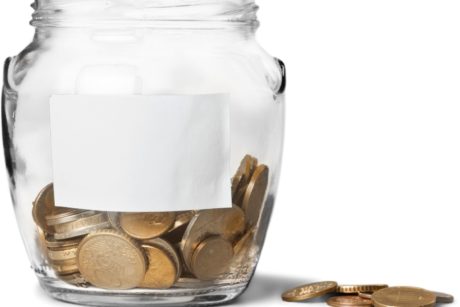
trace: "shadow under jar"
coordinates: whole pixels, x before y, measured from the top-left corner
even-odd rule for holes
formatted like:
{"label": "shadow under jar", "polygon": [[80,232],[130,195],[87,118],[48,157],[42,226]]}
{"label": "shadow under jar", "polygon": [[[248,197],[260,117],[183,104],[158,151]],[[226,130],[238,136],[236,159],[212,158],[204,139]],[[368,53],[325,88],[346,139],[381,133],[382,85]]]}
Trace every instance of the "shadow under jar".
{"label": "shadow under jar", "polygon": [[283,145],[285,76],[282,62],[268,55],[255,41],[257,5],[251,0],[182,0],[172,1],[150,0],[35,0],[32,24],[37,29],[33,41],[18,55],[6,60],[2,104],[3,140],[13,202],[19,226],[30,260],[42,287],[54,298],[74,303],[98,306],[183,305],[205,305],[227,302],[241,294],[251,279],[260,254],[275,199]]}

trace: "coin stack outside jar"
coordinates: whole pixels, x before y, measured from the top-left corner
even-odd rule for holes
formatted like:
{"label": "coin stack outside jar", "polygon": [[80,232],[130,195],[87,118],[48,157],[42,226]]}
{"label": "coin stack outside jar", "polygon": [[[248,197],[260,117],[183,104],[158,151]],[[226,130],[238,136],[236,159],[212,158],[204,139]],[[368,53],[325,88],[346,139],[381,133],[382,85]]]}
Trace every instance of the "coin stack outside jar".
{"label": "coin stack outside jar", "polygon": [[33,215],[42,248],[49,265],[61,280],[77,286],[93,286],[105,289],[121,290],[135,288],[165,289],[185,283],[206,281],[215,282],[228,276],[239,275],[235,271],[251,260],[247,257],[251,248],[255,247],[254,237],[263,208],[268,184],[269,170],[266,165],[259,164],[256,158],[246,154],[232,180],[232,194],[233,206],[229,208],[194,211],[129,213],[125,212],[104,212],[69,208],[55,205],[53,183],[49,184],[40,191],[33,204]]}

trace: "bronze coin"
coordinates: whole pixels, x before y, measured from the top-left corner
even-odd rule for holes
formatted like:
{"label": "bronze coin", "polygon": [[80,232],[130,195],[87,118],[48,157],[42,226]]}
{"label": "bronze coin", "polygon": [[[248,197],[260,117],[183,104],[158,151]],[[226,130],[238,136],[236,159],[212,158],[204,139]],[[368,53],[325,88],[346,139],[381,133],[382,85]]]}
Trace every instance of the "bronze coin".
{"label": "bronze coin", "polygon": [[218,278],[219,276],[227,271],[233,257],[233,249],[231,243],[223,238],[218,236],[214,236],[206,239],[200,243],[194,251],[191,264],[191,270],[195,277],[201,280],[212,280]]}
{"label": "bronze coin", "polygon": [[77,259],[78,267],[83,277],[94,286],[105,289],[130,289],[138,286],[143,281],[147,267],[147,260],[144,250],[132,239],[124,233],[111,229],[107,229],[91,233],[80,243],[77,253]]}
{"label": "bronze coin", "polygon": [[430,307],[435,306],[436,302],[436,296],[431,292],[420,288],[408,287],[389,287],[376,291],[372,296],[372,301],[375,307],[391,307],[395,306],[402,307]]}
{"label": "bronze coin", "polygon": [[326,301],[329,306],[338,307],[345,307],[368,306],[372,306],[372,300],[360,297],[361,296],[355,295],[349,295],[345,296],[338,296],[330,298]]}
{"label": "bronze coin", "polygon": [[48,233],[52,233],[53,231],[52,227],[49,227],[46,221],[46,217],[52,214],[55,208],[53,184],[51,182],[41,190],[36,198],[33,203],[33,208],[32,210],[33,218],[37,226],[41,228],[44,232]]}
{"label": "bronze coin", "polygon": [[389,286],[385,284],[364,284],[362,285],[339,285],[337,289],[338,294],[339,293],[348,294],[357,294],[360,292],[371,292],[371,293],[381,289],[386,288]]}
{"label": "bronze coin", "polygon": [[336,291],[337,287],[337,283],[333,281],[324,281],[322,282],[318,282],[307,284],[290,289],[286,291],[282,294],[282,300],[290,302],[298,302],[308,300],[313,298],[320,297],[325,295]]}
{"label": "bronze coin", "polygon": [[122,229],[129,235],[137,239],[144,240],[153,238],[158,237],[167,232],[173,225],[175,221],[175,212],[159,212],[151,213],[121,213],[119,218],[119,222]]}
{"label": "bronze coin", "polygon": [[180,246],[184,261],[188,269],[191,269],[192,256],[196,247],[205,239],[215,235],[220,236],[229,241],[233,240],[244,232],[245,228],[245,219],[243,211],[238,206],[234,206],[231,208],[205,210],[199,211],[191,220],[183,236]]}
{"label": "bronze coin", "polygon": [[267,166],[263,165],[259,165],[254,172],[253,176],[252,176],[244,195],[242,207],[246,215],[247,223],[251,226],[256,226],[262,213],[264,201],[268,185],[269,177],[269,170]]}

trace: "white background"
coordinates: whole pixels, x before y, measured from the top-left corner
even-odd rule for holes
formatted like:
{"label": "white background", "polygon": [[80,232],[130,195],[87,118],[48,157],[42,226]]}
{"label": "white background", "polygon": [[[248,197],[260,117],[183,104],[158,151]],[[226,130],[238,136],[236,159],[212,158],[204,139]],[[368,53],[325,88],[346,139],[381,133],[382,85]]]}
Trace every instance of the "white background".
{"label": "white background", "polygon": [[[242,306],[280,306],[279,294],[286,288],[304,282],[333,279],[343,283],[383,282],[393,285],[413,285],[460,295],[460,239],[460,82],[460,0],[388,0],[382,1],[358,0],[267,0],[259,1],[261,26],[258,35],[261,44],[272,54],[283,59],[288,67],[287,125],[284,161],[279,195],[261,260],[251,287],[235,304]],[[31,303],[36,307],[65,305],[48,299],[41,291],[31,270],[17,229],[7,186],[5,170],[0,179],[0,232],[2,241],[0,253],[2,302],[16,300],[9,307]],[[16,54],[32,40],[33,29],[28,24],[31,11],[26,0],[1,0],[0,5],[0,58]]]}

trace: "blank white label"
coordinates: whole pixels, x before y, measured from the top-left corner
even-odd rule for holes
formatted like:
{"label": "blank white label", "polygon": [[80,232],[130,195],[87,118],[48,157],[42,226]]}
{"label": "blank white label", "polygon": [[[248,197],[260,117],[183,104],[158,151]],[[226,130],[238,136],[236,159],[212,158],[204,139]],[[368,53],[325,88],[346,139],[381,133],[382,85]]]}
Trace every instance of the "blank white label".
{"label": "blank white label", "polygon": [[91,95],[53,95],[50,101],[50,112],[55,201],[58,206],[105,211],[138,212],[173,211],[231,207],[231,193],[229,164],[230,146],[229,123],[229,96],[225,94],[206,95],[99,96]]}

